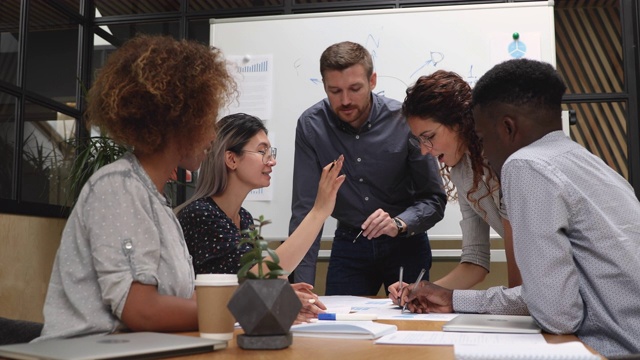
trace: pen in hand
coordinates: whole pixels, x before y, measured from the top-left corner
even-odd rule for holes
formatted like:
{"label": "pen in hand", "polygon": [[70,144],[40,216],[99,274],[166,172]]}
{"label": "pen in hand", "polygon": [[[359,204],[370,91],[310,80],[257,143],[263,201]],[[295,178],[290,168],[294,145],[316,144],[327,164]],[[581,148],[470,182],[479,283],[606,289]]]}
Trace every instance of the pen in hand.
{"label": "pen in hand", "polygon": [[356,236],[353,241],[354,244],[358,238],[363,232],[363,230],[360,230],[360,231]]}
{"label": "pen in hand", "polygon": [[335,165],[337,160],[334,160],[331,165],[329,169],[329,171],[331,171]]}
{"label": "pen in hand", "polygon": [[400,266],[399,273],[399,282],[400,286],[397,299],[398,305],[399,306],[400,306],[402,293],[403,289],[403,268],[404,267]]}
{"label": "pen in hand", "polygon": [[[410,293],[409,294],[409,298],[414,293],[417,286],[422,279],[426,271],[425,269],[422,269],[417,278],[411,289]],[[403,306],[402,311],[403,314],[407,308],[408,302]]]}

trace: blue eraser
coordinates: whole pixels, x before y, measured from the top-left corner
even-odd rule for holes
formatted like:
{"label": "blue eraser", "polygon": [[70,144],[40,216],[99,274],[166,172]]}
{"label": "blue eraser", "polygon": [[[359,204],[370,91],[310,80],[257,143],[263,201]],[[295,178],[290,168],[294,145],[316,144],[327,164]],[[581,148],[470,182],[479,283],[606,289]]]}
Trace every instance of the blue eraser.
{"label": "blue eraser", "polygon": [[336,314],[334,313],[320,313],[322,314],[318,314],[318,320],[336,320]]}

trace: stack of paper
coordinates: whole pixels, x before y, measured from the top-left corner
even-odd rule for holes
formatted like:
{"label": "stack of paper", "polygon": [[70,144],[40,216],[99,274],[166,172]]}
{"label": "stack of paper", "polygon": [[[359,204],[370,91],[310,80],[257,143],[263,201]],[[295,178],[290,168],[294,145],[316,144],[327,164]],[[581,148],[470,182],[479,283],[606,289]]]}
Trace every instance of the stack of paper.
{"label": "stack of paper", "polygon": [[601,357],[591,353],[581,342],[570,342],[558,344],[514,345],[504,344],[499,346],[482,344],[454,345],[455,360],[480,360],[489,359],[494,360],[507,359],[530,360],[560,359],[567,360],[597,360]]}
{"label": "stack of paper", "polygon": [[377,340],[375,344],[404,345],[449,345],[472,344],[478,344],[494,346],[513,345],[530,345],[535,346],[547,344],[544,338],[541,334],[509,334],[487,333],[472,333],[452,332],[430,331],[396,331]]}
{"label": "stack of paper", "polygon": [[371,321],[319,321],[314,323],[302,324],[292,326],[291,331],[294,336],[330,338],[353,339],[376,339],[382,336],[396,332],[398,328],[394,325],[384,324]]}

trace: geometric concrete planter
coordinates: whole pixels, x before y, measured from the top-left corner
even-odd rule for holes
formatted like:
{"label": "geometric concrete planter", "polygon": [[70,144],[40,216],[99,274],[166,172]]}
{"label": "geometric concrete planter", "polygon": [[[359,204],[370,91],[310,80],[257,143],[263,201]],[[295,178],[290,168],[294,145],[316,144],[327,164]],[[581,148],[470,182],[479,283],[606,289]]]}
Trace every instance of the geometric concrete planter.
{"label": "geometric concrete planter", "polygon": [[292,336],[289,330],[302,306],[300,301],[292,287],[286,279],[246,279],[235,291],[228,304],[228,308],[243,329],[245,334],[238,336],[237,341],[239,347],[245,349],[280,349],[288,347],[292,342]]}

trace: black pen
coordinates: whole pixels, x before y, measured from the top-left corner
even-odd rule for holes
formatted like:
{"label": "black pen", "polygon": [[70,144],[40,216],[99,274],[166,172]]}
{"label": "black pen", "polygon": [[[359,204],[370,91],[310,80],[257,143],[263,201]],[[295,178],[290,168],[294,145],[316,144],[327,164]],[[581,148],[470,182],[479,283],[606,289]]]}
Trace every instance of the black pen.
{"label": "black pen", "polygon": [[400,266],[399,273],[399,283],[400,285],[399,292],[397,300],[398,302],[398,306],[400,306],[402,293],[403,289],[403,268],[404,267]]}
{"label": "black pen", "polygon": [[334,160],[331,165],[329,169],[329,171],[331,171],[335,165],[337,160]]}
{"label": "black pen", "polygon": [[[422,269],[415,282],[409,294],[409,298],[414,293],[417,286],[422,279],[426,271],[425,269]],[[405,304],[402,310],[402,313],[404,313],[407,307],[408,303],[405,303]]]}

